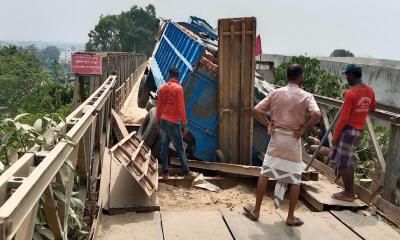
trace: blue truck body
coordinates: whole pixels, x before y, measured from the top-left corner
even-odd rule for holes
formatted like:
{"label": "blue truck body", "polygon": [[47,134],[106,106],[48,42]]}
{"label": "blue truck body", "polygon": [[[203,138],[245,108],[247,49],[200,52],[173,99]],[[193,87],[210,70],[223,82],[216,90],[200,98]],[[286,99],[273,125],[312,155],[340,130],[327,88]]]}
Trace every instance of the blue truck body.
{"label": "blue truck body", "polygon": [[[213,41],[217,40],[218,36],[212,29],[210,25],[204,20],[196,17],[191,17],[189,23],[182,23],[168,22],[157,44],[149,61],[150,70],[158,90],[168,79],[168,70],[172,67],[177,67],[180,72],[180,77],[179,82],[184,87],[186,110],[189,129],[195,140],[195,148],[193,155],[198,159],[206,161],[215,161],[215,154],[217,149],[218,139],[218,106],[217,102],[218,92],[218,78],[216,73],[207,70],[200,63],[207,49],[207,44],[201,39],[206,38]],[[261,138],[268,142],[270,138],[263,133]],[[201,31],[203,38],[198,35]],[[198,37],[192,35],[195,33]],[[256,149],[253,153],[257,153]]]}

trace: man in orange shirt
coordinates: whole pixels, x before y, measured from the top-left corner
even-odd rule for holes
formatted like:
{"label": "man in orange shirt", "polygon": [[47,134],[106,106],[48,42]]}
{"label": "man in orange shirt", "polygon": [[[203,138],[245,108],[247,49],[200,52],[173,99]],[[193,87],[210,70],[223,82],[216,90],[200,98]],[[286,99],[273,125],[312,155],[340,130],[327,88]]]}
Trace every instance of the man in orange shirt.
{"label": "man in orange shirt", "polygon": [[333,136],[334,150],[331,157],[332,161],[336,163],[336,174],[337,178],[343,177],[342,178],[344,185],[344,191],[332,195],[332,198],[345,201],[354,201],[354,167],[353,158],[361,137],[365,124],[367,115],[370,110],[375,110],[376,106],[375,94],[372,88],[362,82],[362,70],[360,66],[355,64],[348,64],[344,73],[346,76],[347,81],[351,88],[346,91],[343,103]]}
{"label": "man in orange shirt", "polygon": [[184,100],[183,89],[178,80],[179,78],[179,71],[176,67],[169,69],[169,81],[162,85],[159,91],[157,105],[157,113],[156,118],[159,123],[159,127],[161,134],[161,157],[163,173],[163,178],[168,179],[168,165],[169,159],[168,154],[170,142],[172,141],[181,163],[182,174],[190,177],[194,177],[197,175],[190,171],[188,166],[183,143],[182,128],[185,135],[188,131]]}

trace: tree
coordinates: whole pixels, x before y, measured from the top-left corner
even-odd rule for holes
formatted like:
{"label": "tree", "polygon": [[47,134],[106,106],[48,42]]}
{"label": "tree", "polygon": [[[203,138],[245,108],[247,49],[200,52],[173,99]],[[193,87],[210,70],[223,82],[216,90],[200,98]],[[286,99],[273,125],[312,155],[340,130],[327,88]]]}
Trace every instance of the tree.
{"label": "tree", "polygon": [[0,48],[0,112],[3,117],[10,117],[20,112],[38,113],[43,114],[57,112],[60,108],[64,111],[63,107],[71,102],[73,90],[72,85],[68,84],[63,85],[50,79],[49,72],[44,69],[39,58],[33,54],[32,48],[25,49],[12,46]]}
{"label": "tree", "polygon": [[144,9],[135,5],[130,10],[117,15],[113,15],[101,16],[99,21],[95,28],[88,33],[89,40],[86,44],[86,51],[103,51],[142,52],[150,54],[155,42],[155,41],[152,35],[154,30],[158,24],[155,8],[154,6],[150,4]]}
{"label": "tree", "polygon": [[287,68],[289,64],[296,63],[301,64],[304,68],[304,90],[313,93],[329,97],[340,98],[342,94],[343,88],[340,83],[339,78],[337,75],[327,72],[321,69],[319,63],[320,63],[318,59],[301,56],[293,57],[289,60],[284,62],[275,69],[273,73],[274,75],[274,83],[278,85],[283,86],[287,84],[287,78],[286,74]]}
{"label": "tree", "polygon": [[349,50],[341,49],[336,49],[329,55],[332,57],[354,57],[355,55],[351,52]]}
{"label": "tree", "polygon": [[60,50],[55,46],[49,46],[39,52],[39,57],[43,63],[44,66],[50,69],[51,68],[52,68],[54,63],[57,62],[58,62],[60,55]]}

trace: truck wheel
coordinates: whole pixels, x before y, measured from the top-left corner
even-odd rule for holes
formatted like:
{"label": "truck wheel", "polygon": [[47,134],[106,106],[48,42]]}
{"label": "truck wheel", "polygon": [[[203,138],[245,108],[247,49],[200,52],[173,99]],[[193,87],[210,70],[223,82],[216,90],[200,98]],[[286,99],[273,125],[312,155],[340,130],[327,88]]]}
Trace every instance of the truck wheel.
{"label": "truck wheel", "polygon": [[225,161],[225,157],[223,152],[221,151],[223,150],[217,149],[215,153],[215,161],[220,163],[224,163]]}
{"label": "truck wheel", "polygon": [[138,96],[137,103],[139,108],[145,108],[149,98],[150,94],[150,90],[146,85],[146,75],[143,75],[143,76],[140,83],[138,91]]}
{"label": "truck wheel", "polygon": [[156,113],[156,108],[152,108],[147,114],[142,125],[141,126],[138,131],[138,135],[139,139],[143,140],[148,147],[151,147],[154,143],[158,136],[157,126]]}

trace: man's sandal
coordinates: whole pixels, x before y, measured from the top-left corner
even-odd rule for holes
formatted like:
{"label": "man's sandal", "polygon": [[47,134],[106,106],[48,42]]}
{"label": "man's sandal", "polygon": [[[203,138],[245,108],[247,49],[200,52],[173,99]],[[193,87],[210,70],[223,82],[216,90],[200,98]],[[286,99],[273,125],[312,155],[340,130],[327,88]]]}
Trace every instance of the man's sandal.
{"label": "man's sandal", "polygon": [[244,211],[244,215],[248,218],[253,221],[258,221],[258,217],[255,216],[252,211],[253,211],[254,207],[253,205],[248,203],[249,204],[247,204],[243,207]]}

